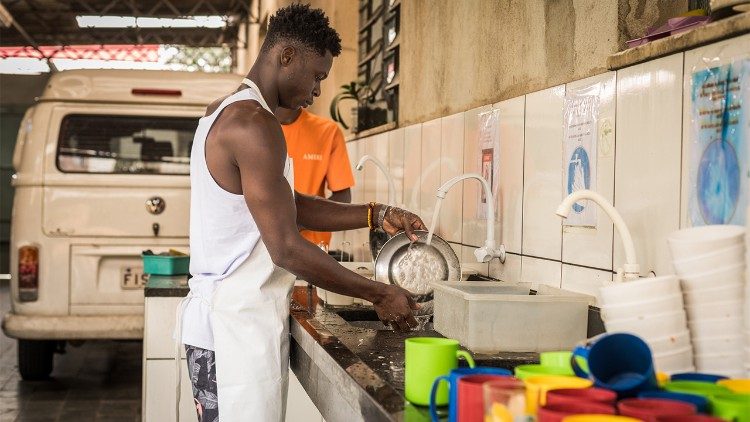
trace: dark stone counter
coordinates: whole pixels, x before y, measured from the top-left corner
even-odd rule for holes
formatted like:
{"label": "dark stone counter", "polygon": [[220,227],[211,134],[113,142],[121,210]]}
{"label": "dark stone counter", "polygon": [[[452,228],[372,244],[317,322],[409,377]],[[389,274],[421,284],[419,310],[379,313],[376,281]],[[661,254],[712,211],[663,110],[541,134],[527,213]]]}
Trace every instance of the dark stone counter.
{"label": "dark stone counter", "polygon": [[186,275],[165,276],[155,275],[150,275],[147,283],[144,289],[144,297],[183,297],[187,295],[189,291],[189,288],[187,284],[188,276]]}
{"label": "dark stone counter", "polygon": [[[425,330],[402,333],[389,330],[378,321],[372,308],[359,306],[328,308],[319,305],[310,310],[293,301],[291,309],[291,368],[327,422],[362,420],[371,421],[430,421],[428,408],[410,405],[404,398],[404,342],[405,338],[425,336],[443,337],[428,325]],[[538,362],[538,353],[501,353],[494,355],[473,354],[477,365],[499,367],[511,369],[518,365]]]}

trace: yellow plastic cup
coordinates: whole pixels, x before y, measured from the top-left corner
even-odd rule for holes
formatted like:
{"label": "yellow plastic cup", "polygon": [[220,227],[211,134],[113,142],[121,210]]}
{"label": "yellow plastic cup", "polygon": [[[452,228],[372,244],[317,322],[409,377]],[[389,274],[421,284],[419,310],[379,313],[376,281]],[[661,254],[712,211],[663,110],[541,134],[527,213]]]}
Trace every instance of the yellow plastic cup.
{"label": "yellow plastic cup", "polygon": [[533,376],[525,379],[526,391],[526,400],[527,412],[531,414],[536,414],[539,407],[546,405],[546,396],[548,391],[556,389],[564,389],[587,388],[592,386],[592,381],[583,378],[564,376]]}
{"label": "yellow plastic cup", "polygon": [[623,416],[612,415],[594,414],[583,414],[579,415],[574,415],[563,418],[561,422],[641,422],[641,420],[639,419]]}
{"label": "yellow plastic cup", "polygon": [[657,382],[659,386],[659,387],[663,387],[664,385],[670,381],[670,375],[666,373],[662,372],[657,372],[656,374]]}
{"label": "yellow plastic cup", "polygon": [[735,393],[742,393],[746,394],[750,393],[750,379],[724,379],[717,382],[717,384],[721,385],[727,388]]}

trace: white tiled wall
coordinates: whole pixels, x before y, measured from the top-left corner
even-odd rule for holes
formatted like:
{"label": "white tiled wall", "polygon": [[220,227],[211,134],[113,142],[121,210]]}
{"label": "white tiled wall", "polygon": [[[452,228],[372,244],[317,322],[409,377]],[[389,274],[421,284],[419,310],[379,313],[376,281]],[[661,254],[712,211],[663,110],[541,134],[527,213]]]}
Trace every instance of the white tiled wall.
{"label": "white tiled wall", "polygon": [[[464,244],[476,246],[482,246],[484,240],[486,236],[486,221],[477,219],[477,206],[478,202],[480,185],[475,181],[466,181],[463,186],[463,228],[462,239]],[[470,110],[464,113],[464,173],[481,173],[479,169],[479,133],[478,118],[479,114],[491,110],[490,105]]]}
{"label": "white tiled wall", "polygon": [[[387,178],[373,162],[369,162],[364,165],[365,202],[374,201],[380,203],[388,203],[388,185]],[[382,133],[365,139],[365,153],[379,160],[388,168],[389,166],[389,156],[388,133]]]}
{"label": "white tiled wall", "polygon": [[[464,113],[461,113],[442,118],[441,127],[440,183],[441,185],[453,177],[463,174],[464,132]],[[438,226],[438,232],[445,240],[462,243],[462,228],[463,224],[462,215],[463,183],[476,183],[476,181],[466,181],[455,184],[442,201]],[[435,199],[435,192],[430,196]]]}
{"label": "white tiled wall", "polygon": [[[433,217],[433,211],[435,207],[436,199],[435,195],[440,185],[441,153],[442,119],[435,119],[422,124],[422,133],[421,164],[420,177],[418,185],[420,190],[420,202],[419,211],[425,223],[429,227],[431,226]],[[443,233],[438,232],[441,237]]]}
{"label": "white tiled wall", "polygon": [[560,261],[562,248],[562,228],[561,219],[554,213],[562,198],[562,170],[563,102],[565,90],[564,85],[526,95],[524,174],[523,227],[523,241],[522,250],[523,254]]}
{"label": "white tiled wall", "polygon": [[[596,191],[612,202],[614,198],[615,132],[616,105],[615,101],[616,85],[616,77],[615,72],[608,72],[603,74],[567,84],[566,89],[566,95],[577,93],[589,95],[598,95],[599,101],[599,114],[596,169],[597,173],[596,184]],[[571,227],[563,227],[563,262],[610,270],[612,269],[612,246],[613,224],[610,218],[599,209],[597,209],[596,227],[589,228]],[[567,195],[568,191],[563,191],[562,195]],[[592,202],[588,206],[596,207]]]}
{"label": "white tiled wall", "polygon": [[[615,205],[631,232],[641,272],[645,276],[652,270],[658,275],[673,273],[666,237],[679,226],[680,199],[680,170],[682,119],[682,53],[640,64],[618,71],[617,104],[617,124]],[[614,234],[614,267],[618,268],[625,262],[624,251],[620,235]]]}
{"label": "white tiled wall", "polygon": [[[608,217],[598,211],[596,229],[564,228],[555,210],[563,198],[563,111],[565,94],[599,83],[600,97],[597,175],[597,191],[613,202],[631,231],[642,275],[653,271],[660,275],[672,272],[666,236],[685,223],[686,184],[684,180],[689,138],[689,72],[706,60],[717,65],[738,57],[750,55],[750,34],[738,38],[599,75],[457,114],[410,126],[347,144],[353,162],[366,152],[380,157],[391,169],[396,181],[398,202],[419,213],[429,226],[438,186],[457,174],[479,171],[478,114],[493,109],[499,109],[500,171],[497,200],[496,237],[510,251],[504,264],[496,260],[482,267],[482,273],[504,281],[521,281],[541,283],[594,295],[600,286],[612,281],[612,270],[622,266],[624,259],[620,238]],[[477,218],[479,184],[470,180],[454,187],[442,205],[438,233],[449,241],[463,262],[474,262],[473,248],[482,245],[486,236],[486,222]],[[363,183],[363,173],[355,173],[357,185],[353,192],[353,202],[375,199],[384,202],[384,185],[375,174],[375,168],[368,165],[367,182]],[[366,240],[366,230],[344,234],[355,246]],[[366,198],[364,192],[369,187],[372,193]]]}

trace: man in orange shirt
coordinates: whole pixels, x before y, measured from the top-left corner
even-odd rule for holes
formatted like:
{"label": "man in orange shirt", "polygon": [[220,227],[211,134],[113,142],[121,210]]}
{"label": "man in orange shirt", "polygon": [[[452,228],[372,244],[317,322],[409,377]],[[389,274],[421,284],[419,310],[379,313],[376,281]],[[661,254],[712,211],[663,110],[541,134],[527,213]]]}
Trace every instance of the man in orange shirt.
{"label": "man in orange shirt", "polygon": [[[351,203],[351,187],[355,184],[343,134],[336,123],[329,119],[314,115],[303,108],[292,110],[278,107],[275,114],[281,125],[287,145],[288,155],[293,159],[295,191],[305,194],[324,197],[326,186],[332,193],[328,199],[339,202]],[[332,233],[301,230],[302,236],[316,245],[324,244],[328,247]]]}

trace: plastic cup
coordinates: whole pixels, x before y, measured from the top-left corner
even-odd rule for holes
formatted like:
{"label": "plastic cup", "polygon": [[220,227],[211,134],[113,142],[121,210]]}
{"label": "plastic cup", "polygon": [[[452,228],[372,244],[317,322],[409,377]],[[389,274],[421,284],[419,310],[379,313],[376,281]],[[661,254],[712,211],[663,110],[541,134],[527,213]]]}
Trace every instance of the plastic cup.
{"label": "plastic cup", "polygon": [[[554,405],[573,402],[577,403],[582,401],[601,403],[611,405],[616,401],[617,395],[614,391],[593,387],[588,388],[578,389],[559,389],[548,391],[546,398],[546,405]],[[581,412],[585,414],[590,412]]]}
{"label": "plastic cup", "polygon": [[626,332],[633,333],[645,339],[656,338],[660,338],[685,331],[687,324],[687,319],[684,310],[679,311],[652,315],[646,318],[640,317],[605,321],[605,326],[608,332]]}
{"label": "plastic cup", "polygon": [[524,380],[526,387],[526,398],[527,412],[536,414],[537,408],[546,404],[546,396],[548,391],[556,389],[587,388],[593,385],[591,380],[576,377],[558,376],[532,376]]}
{"label": "plastic cup", "polygon": [[642,301],[646,298],[650,298],[654,299],[681,293],[679,279],[672,274],[667,276],[645,278],[638,280],[611,284],[600,288],[599,295],[601,300],[600,304],[602,307]]}
{"label": "plastic cup", "polygon": [[686,306],[690,306],[709,303],[725,301],[732,298],[743,297],[744,295],[744,284],[737,282],[716,287],[697,288],[683,291],[684,303]]}
{"label": "plastic cup", "polygon": [[700,414],[696,414],[694,415],[666,416],[662,416],[657,418],[657,422],[725,422],[724,420],[709,416]]}
{"label": "plastic cup", "polygon": [[710,337],[697,337],[693,338],[693,349],[696,354],[712,354],[721,353],[730,350],[739,350],[743,347],[744,339],[742,335],[736,335],[734,336]]}
{"label": "plastic cup", "polygon": [[657,390],[640,393],[637,397],[642,398],[651,398],[673,400],[689,403],[695,406],[698,412],[706,413],[709,408],[709,400],[704,396],[693,394],[681,393],[669,391]]}
{"label": "plastic cup", "polygon": [[684,259],[707,254],[720,249],[731,247],[744,242],[745,227],[736,225],[709,225],[689,228],[676,231],[668,236],[668,241],[672,255],[674,260]]}
{"label": "plastic cup", "polygon": [[619,414],[637,418],[647,422],[655,422],[659,416],[682,416],[691,415],[696,413],[696,406],[692,404],[680,401],[661,399],[650,399],[632,398],[620,401],[617,406]]}
{"label": "plastic cup", "polygon": [[527,413],[526,396],[526,389],[523,382],[515,378],[509,378],[502,380],[494,380],[483,383],[484,413],[486,422],[504,422],[518,420],[524,420],[532,415]]}
{"label": "plastic cup", "polygon": [[592,414],[615,415],[614,405],[587,401],[580,401],[578,402],[570,402],[546,405],[540,408],[537,413],[537,422],[559,422],[568,416],[580,414]]}
{"label": "plastic cup", "polygon": [[738,422],[750,422],[750,395],[742,394],[730,394],[717,394],[710,398],[712,406],[712,415],[729,421]]}
{"label": "plastic cup", "polygon": [[459,378],[457,383],[458,393],[458,399],[456,409],[457,421],[476,422],[482,422],[484,418],[483,384],[492,381],[501,380],[502,376],[492,375],[468,375]]}
{"label": "plastic cup", "polygon": [[708,272],[682,276],[680,280],[683,289],[687,294],[696,289],[717,288],[744,282],[746,265],[744,264],[733,266],[715,270]]}
{"label": "plastic cup", "polygon": [[570,374],[573,375],[572,369],[570,365],[570,360],[572,356],[572,351],[551,351],[540,353],[540,365],[548,367],[555,367],[570,368]]}
{"label": "plastic cup", "polygon": [[687,324],[693,338],[724,337],[734,336],[741,333],[743,329],[743,320],[739,317],[735,317],[731,318],[724,318],[706,319],[691,321]]}
{"label": "plastic cup", "polygon": [[[451,371],[449,375],[439,376],[434,380],[430,394],[430,412],[433,419],[438,419],[437,411],[436,396],[438,388],[444,381],[449,389],[449,420],[453,421],[457,420],[458,402],[458,380],[464,376],[475,375],[484,375],[503,376],[510,379],[510,371],[501,368],[487,367],[459,367]],[[517,383],[521,381],[513,378]]]}
{"label": "plastic cup", "polygon": [[721,318],[731,318],[741,314],[743,307],[743,300],[730,300],[728,301],[716,302],[697,305],[689,305],[685,307],[689,320],[697,320]]}
{"label": "plastic cup", "polygon": [[673,335],[652,339],[645,339],[651,350],[655,354],[672,352],[672,351],[685,348],[691,346],[690,332],[686,330]]}
{"label": "plastic cup", "polygon": [[568,416],[562,419],[562,422],[643,422],[638,419],[625,416],[612,415],[592,414],[584,414],[578,415]]}
{"label": "plastic cup", "polygon": [[637,317],[646,317],[651,315],[680,310],[683,308],[683,298],[681,294],[673,294],[663,298],[653,299],[649,299],[637,302],[619,303],[621,304],[602,306],[601,310],[603,321],[614,319],[619,319]]}
{"label": "plastic cup", "polygon": [[737,352],[728,352],[713,354],[698,354],[694,355],[695,364],[699,371],[706,372],[712,372],[725,375],[725,372],[735,372],[743,366],[744,355],[741,351]]}
{"label": "plastic cup", "polygon": [[681,349],[670,352],[653,355],[654,363],[657,370],[669,373],[677,372],[687,367],[690,367],[693,363],[693,355],[691,346]]}
{"label": "plastic cup", "polygon": [[668,391],[689,394],[699,395],[710,399],[711,396],[724,393],[730,393],[729,389],[723,386],[715,384],[695,381],[671,381],[664,386],[664,390]]}
{"label": "plastic cup", "polygon": [[727,388],[733,392],[736,393],[750,394],[750,379],[725,379],[717,381],[717,385],[718,384]]}
{"label": "plastic cup", "polygon": [[671,378],[674,381],[695,381],[711,383],[716,383],[719,381],[726,379],[726,377],[722,375],[705,373],[693,372],[687,373],[681,373],[673,374]]}
{"label": "plastic cup", "polygon": [[[413,337],[405,340],[405,395],[408,401],[414,404],[425,406],[430,404],[431,387],[435,379],[440,376],[447,375],[458,366],[458,358],[463,357],[471,367],[475,366],[473,359],[469,353],[459,349],[459,342],[451,339],[428,337]],[[448,389],[441,385],[437,392],[436,401],[437,405],[442,406],[448,403]]]}
{"label": "plastic cup", "polygon": [[677,275],[687,275],[701,273],[716,269],[740,264],[744,263],[745,257],[745,246],[743,242],[729,247],[714,251],[710,253],[672,261]]}
{"label": "plastic cup", "polygon": [[567,376],[574,376],[574,374],[569,367],[549,366],[538,364],[529,364],[525,365],[519,365],[514,368],[514,374],[518,379],[524,380],[530,377],[544,375]]}

